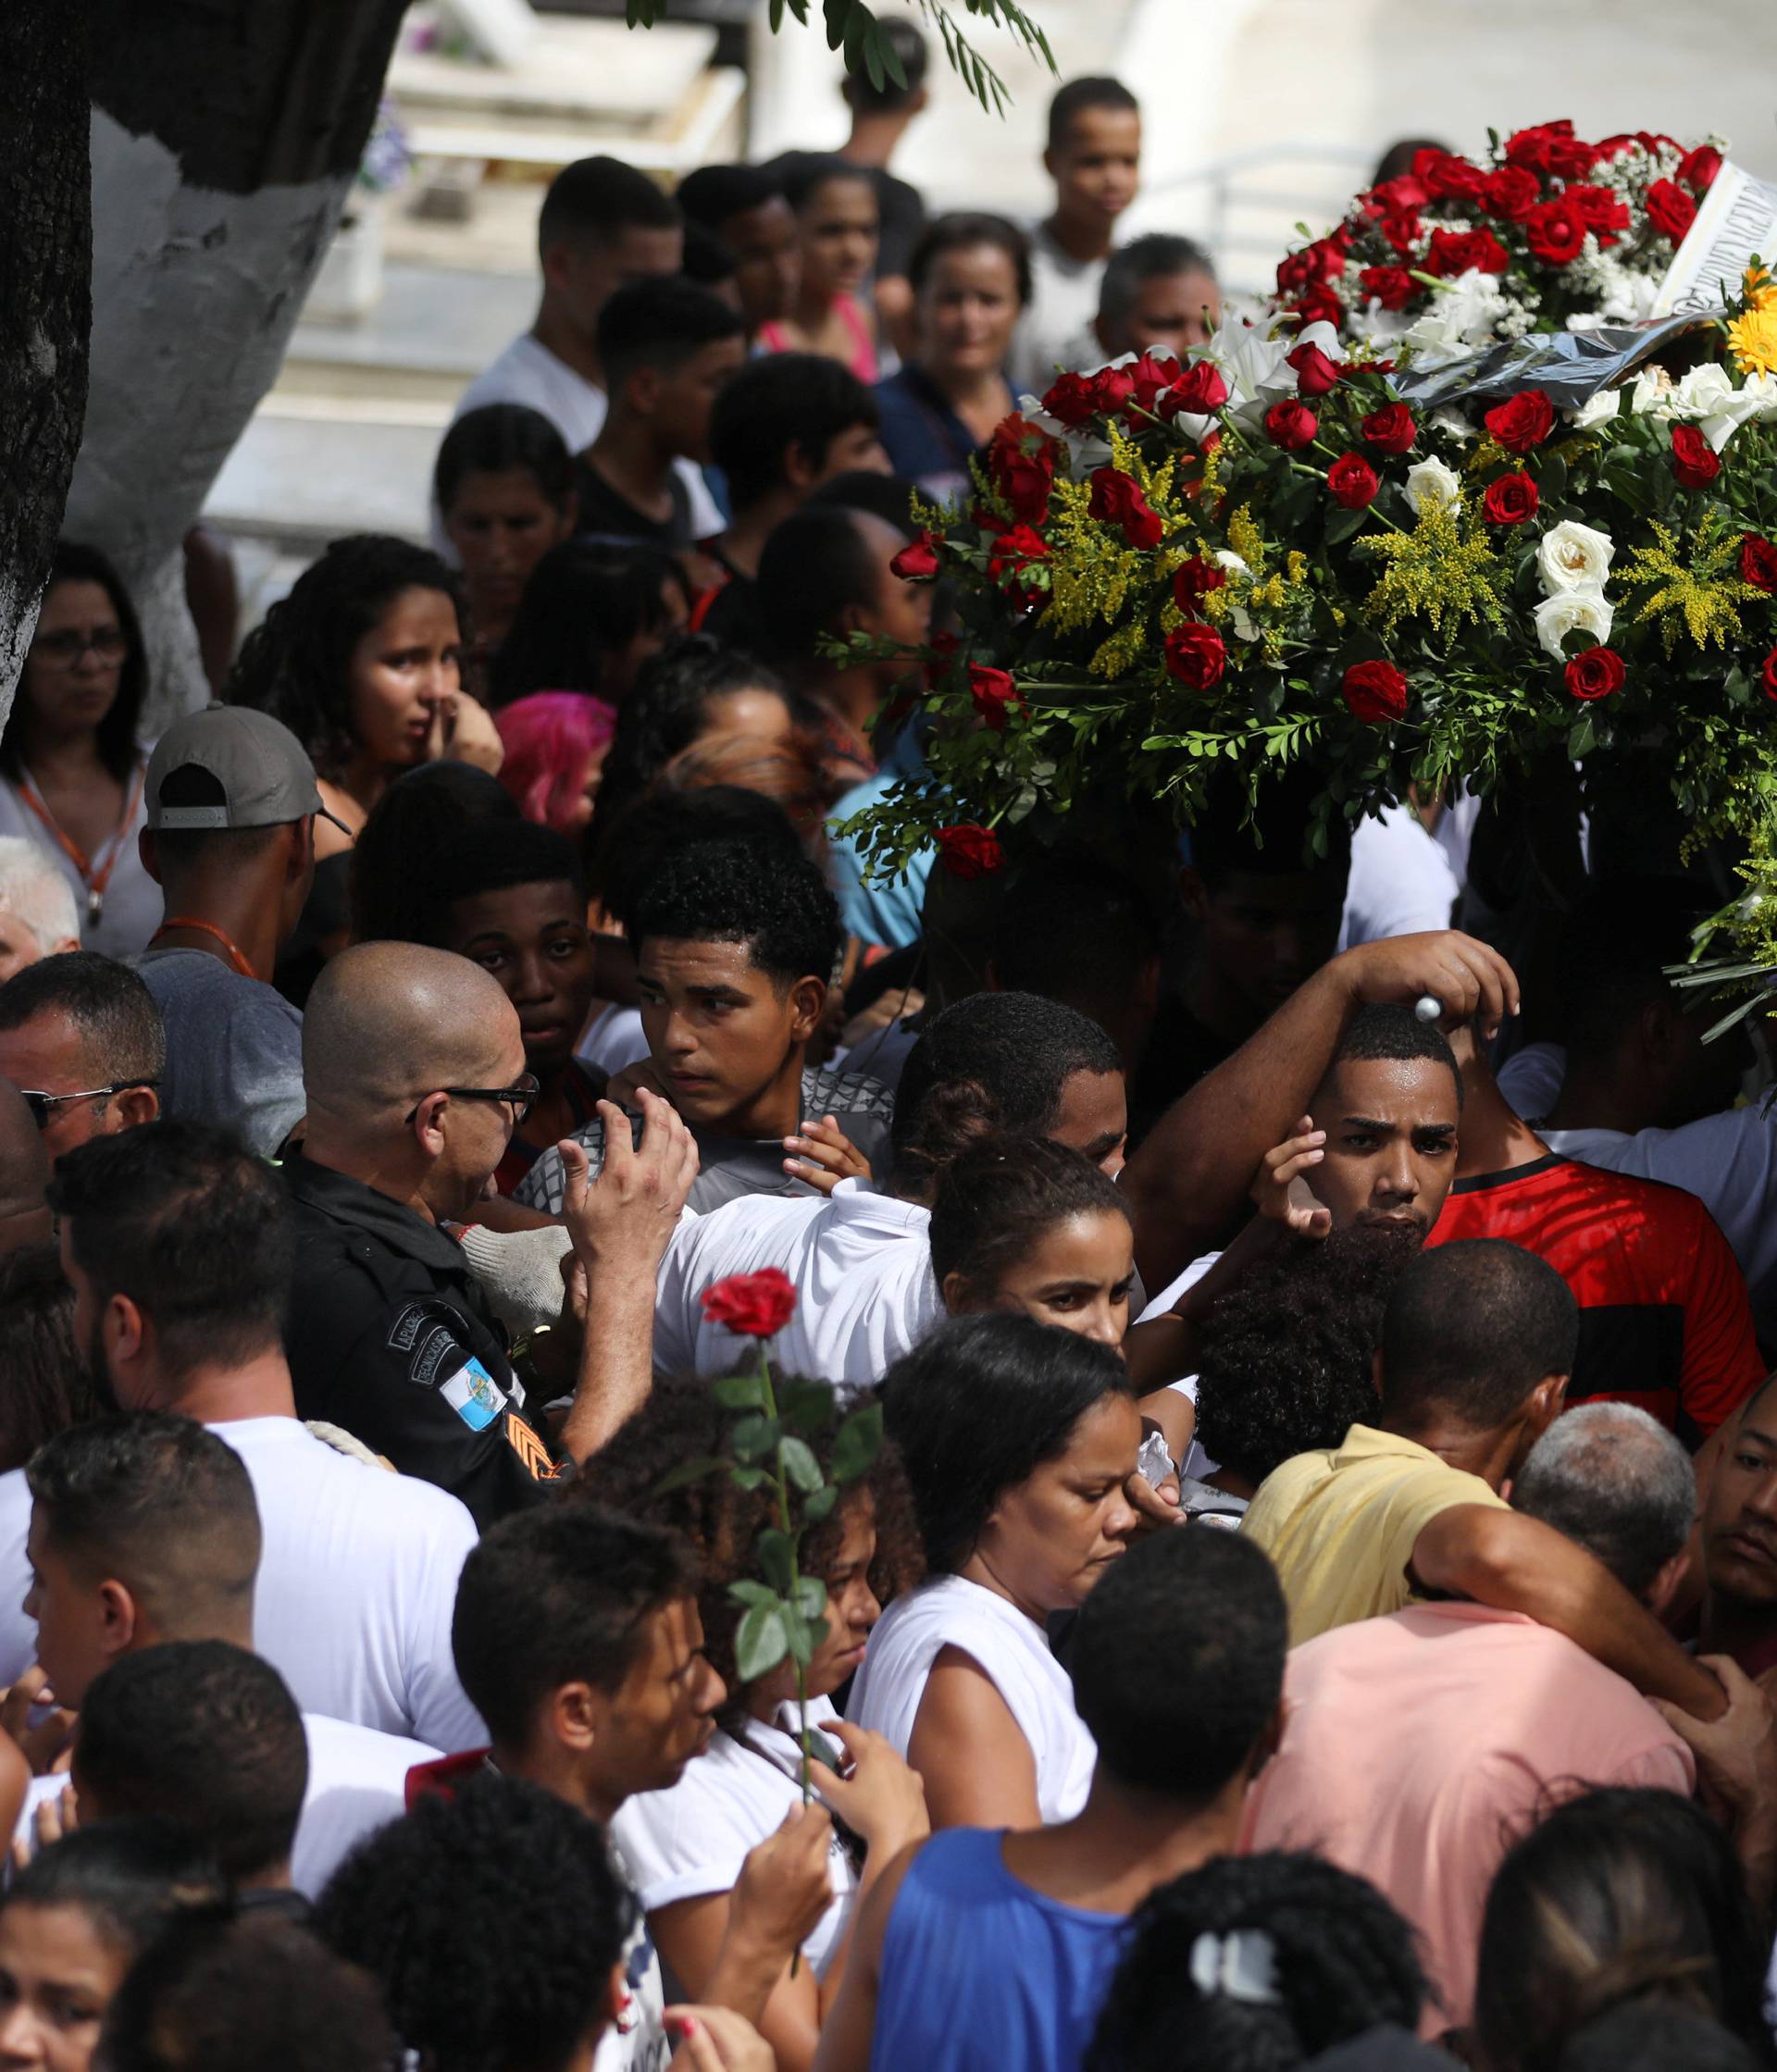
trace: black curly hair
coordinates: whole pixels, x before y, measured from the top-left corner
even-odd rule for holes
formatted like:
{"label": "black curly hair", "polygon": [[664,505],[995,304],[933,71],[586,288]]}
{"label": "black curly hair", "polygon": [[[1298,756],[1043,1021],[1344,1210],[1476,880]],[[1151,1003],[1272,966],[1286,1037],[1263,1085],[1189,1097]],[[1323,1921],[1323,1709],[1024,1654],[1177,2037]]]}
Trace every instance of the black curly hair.
{"label": "black curly hair", "polygon": [[469,630],[459,580],[436,553],[392,536],[363,534],[334,540],[244,640],[225,690],[225,701],[267,711],[295,733],[321,777],[337,777],[354,752],[348,667],[353,651],[397,596],[412,588],[441,592],[451,600],[465,638]]}
{"label": "black curly hair", "polygon": [[[662,1494],[660,1485],[673,1469],[697,1458],[732,1458],[732,1419],[718,1404],[707,1377],[658,1375],[648,1400],[586,1466],[566,1495],[589,1498],[674,1531],[694,1548],[701,1572],[699,1601],[707,1656],[728,1687],[724,1723],[745,1711],[745,1694],[735,1671],[734,1641],[741,1608],[728,1597],[728,1583],[755,1570],[754,1540],[775,1519],[769,1489],[744,1493],[726,1472],[715,1472]],[[911,1494],[895,1445],[886,1438],[861,1486],[875,1499],[876,1550],[868,1576],[873,1593],[883,1606],[920,1582],[926,1568]],[[829,1519],[807,1531],[799,1557],[802,1572],[826,1580],[843,1539],[848,1502],[841,1502]],[[844,1415],[875,1402],[874,1391],[858,1391],[829,1409],[826,1437]],[[780,1403],[789,1405],[805,1384],[801,1377],[777,1375],[774,1381]],[[811,1436],[818,1454],[824,1440],[818,1432]]]}
{"label": "black curly hair", "polygon": [[[1414,2029],[1427,1991],[1411,1929],[1373,1885],[1309,1854],[1274,1852],[1216,1859],[1155,1891],[1131,1916],[1130,1934],[1084,2061],[1084,2072],[1174,2072],[1182,2056],[1220,2072],[1289,2072],[1323,2052],[1384,2024]],[[1224,1937],[1240,1930],[1270,1939],[1275,2001],[1262,2003],[1198,1987],[1192,1952],[1202,1935]]]}
{"label": "black curly hair", "polygon": [[1258,1485],[1282,1462],[1301,1452],[1336,1446],[1352,1422],[1374,1421],[1379,1406],[1372,1371],[1386,1304],[1397,1279],[1419,1250],[1419,1234],[1352,1227],[1320,1241],[1299,1240],[1251,1270],[1210,1309],[1200,1332],[1197,1437],[1212,1458]]}
{"label": "black curly hair", "polygon": [[616,1873],[602,1827],[554,1795],[528,1781],[490,1774],[470,1778],[450,1796],[423,1797],[404,1818],[382,1828],[357,1846],[332,1877],[318,1905],[315,1927],[334,1951],[375,1978],[401,2041],[436,2072],[562,2072],[599,2021],[607,1981],[635,1921],[635,1903]]}
{"label": "black curly hair", "polygon": [[777,839],[739,833],[685,844],[663,855],[655,871],[628,887],[621,918],[639,961],[649,938],[745,944],[752,964],[776,980],[781,993],[803,977],[833,978],[844,939],[839,909],[820,867],[804,855],[789,856]]}

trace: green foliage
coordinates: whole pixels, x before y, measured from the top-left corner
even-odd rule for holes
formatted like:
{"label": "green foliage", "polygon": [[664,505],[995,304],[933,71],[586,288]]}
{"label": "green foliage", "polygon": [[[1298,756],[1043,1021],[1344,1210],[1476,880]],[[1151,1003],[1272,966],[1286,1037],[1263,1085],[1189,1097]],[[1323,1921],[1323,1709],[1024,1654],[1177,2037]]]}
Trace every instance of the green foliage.
{"label": "green foliage", "polygon": [[[904,86],[904,72],[874,9],[864,0],[822,0],[823,23],[829,47],[841,53],[847,72],[866,78],[879,91],[887,81]],[[938,31],[948,61],[983,108],[1002,115],[1012,97],[1000,75],[976,50],[946,0],[919,0],[922,12]],[[1029,56],[1040,58],[1052,76],[1059,73],[1045,31],[1013,0],[961,0],[965,16],[1008,31]],[[667,0],[626,0],[626,15],[628,27],[649,29],[670,11]],[[786,13],[804,28],[810,23],[811,0],[769,0],[769,24],[773,34],[780,31]]]}

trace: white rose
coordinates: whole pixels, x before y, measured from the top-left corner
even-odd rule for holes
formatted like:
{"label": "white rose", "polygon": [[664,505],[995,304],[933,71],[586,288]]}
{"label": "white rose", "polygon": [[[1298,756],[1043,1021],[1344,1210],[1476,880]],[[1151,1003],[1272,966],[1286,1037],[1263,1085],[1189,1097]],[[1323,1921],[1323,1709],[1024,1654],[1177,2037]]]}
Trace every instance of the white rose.
{"label": "white rose", "polygon": [[1578,408],[1565,413],[1568,422],[1576,428],[1585,428],[1615,419],[1619,416],[1622,401],[1622,391],[1615,389],[1604,389],[1596,392]]}
{"label": "white rose", "polygon": [[1405,497],[1416,515],[1420,514],[1427,501],[1439,502],[1453,506],[1460,502],[1460,483],[1457,474],[1439,459],[1433,457],[1417,463],[1407,470],[1404,486]]}
{"label": "white rose", "polygon": [[1538,550],[1538,568],[1546,596],[1551,597],[1581,589],[1601,591],[1614,553],[1614,543],[1608,534],[1570,519],[1549,528],[1543,536]]}
{"label": "white rose", "polygon": [[1545,651],[1558,661],[1563,659],[1563,639],[1575,630],[1589,635],[1597,645],[1609,640],[1614,612],[1599,589],[1578,589],[1551,596],[1535,609],[1534,617],[1538,640]]}
{"label": "white rose", "polygon": [[1630,396],[1630,410],[1634,415],[1649,414],[1667,420],[1677,414],[1677,389],[1665,368],[1656,364],[1651,364],[1639,371]]}
{"label": "white rose", "polygon": [[1251,571],[1244,558],[1237,553],[1228,550],[1216,551],[1213,558],[1217,565],[1226,572],[1250,580]]}

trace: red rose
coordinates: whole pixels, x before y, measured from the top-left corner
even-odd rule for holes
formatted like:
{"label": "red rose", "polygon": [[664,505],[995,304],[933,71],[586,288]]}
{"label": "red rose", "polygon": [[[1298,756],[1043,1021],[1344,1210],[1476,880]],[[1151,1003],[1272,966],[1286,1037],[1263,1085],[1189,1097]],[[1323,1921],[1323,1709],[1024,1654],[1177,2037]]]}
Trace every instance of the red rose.
{"label": "red rose", "polygon": [[1440,229],[1433,231],[1424,263],[1425,270],[1442,277],[1454,279],[1472,269],[1491,275],[1505,273],[1510,254],[1491,231],[1484,228],[1461,232]]}
{"label": "red rose", "polygon": [[1003,733],[1013,710],[1022,705],[1013,677],[1008,671],[971,663],[968,666],[970,692],[976,712],[991,730]]}
{"label": "red rose", "polygon": [[973,880],[992,875],[1003,868],[1004,853],[997,836],[989,829],[976,824],[963,824],[938,829],[933,840],[949,874],[961,879]]}
{"label": "red rose", "polygon": [[1033,563],[1049,561],[1052,556],[1049,543],[1030,527],[1019,524],[995,538],[988,552],[988,572],[991,581],[1005,589],[1017,606],[1026,609],[1046,594],[1040,585],[1028,585],[1018,579]]}
{"label": "red rose", "polygon": [[1432,198],[1425,183],[1410,172],[1379,183],[1359,198],[1364,213],[1374,221],[1387,214],[1411,213],[1423,208]]}
{"label": "red rose", "polygon": [[1675,242],[1681,242],[1696,218],[1696,204],[1693,197],[1669,179],[1652,182],[1646,193],[1647,214],[1654,227]]}
{"label": "red rose", "polygon": [[1314,322],[1326,322],[1336,330],[1342,325],[1345,315],[1344,304],[1329,288],[1320,287],[1311,290],[1298,300],[1295,305],[1295,312],[1303,329]]}
{"label": "red rose", "polygon": [[1492,437],[1510,451],[1522,454],[1545,441],[1554,426],[1554,412],[1545,391],[1532,388],[1486,412],[1483,420]]}
{"label": "red rose", "polygon": [[1504,526],[1521,525],[1535,515],[1539,501],[1535,485],[1528,474],[1520,472],[1501,476],[1487,487],[1483,501],[1485,515],[1492,523]]}
{"label": "red rose", "polygon": [[1072,428],[1086,424],[1098,409],[1095,384],[1083,374],[1069,372],[1062,375],[1042,398],[1042,408],[1064,426]]}
{"label": "red rose", "polygon": [[1563,199],[1576,208],[1586,228],[1597,235],[1601,246],[1615,242],[1617,233],[1628,229],[1632,219],[1629,208],[1608,189],[1583,183],[1570,186],[1564,192]]}
{"label": "red rose", "polygon": [[1275,403],[1266,412],[1263,422],[1266,434],[1276,444],[1286,451],[1299,450],[1314,439],[1318,430],[1318,420],[1313,413],[1299,401],[1287,398]]}
{"label": "red rose", "polygon": [[1341,689],[1345,703],[1354,717],[1365,723],[1385,724],[1403,718],[1409,702],[1408,680],[1392,664],[1378,659],[1351,664],[1344,673]]}
{"label": "red rose", "polygon": [[1011,511],[1015,522],[1039,526],[1047,515],[1054,475],[1057,442],[1014,412],[998,425],[988,448],[987,464],[988,475]]}
{"label": "red rose", "polygon": [[1604,146],[1573,138],[1570,132],[1552,141],[1549,155],[1550,171],[1563,180],[1572,181],[1584,177],[1607,154]]}
{"label": "red rose", "polygon": [[1172,389],[1181,371],[1175,357],[1158,358],[1150,352],[1145,352],[1126,370],[1131,378],[1132,390],[1125,404],[1125,414],[1134,423],[1137,411],[1156,414],[1161,397]]}
{"label": "red rose", "polygon": [[1565,665],[1564,679],[1570,695],[1579,701],[1587,701],[1609,695],[1622,689],[1625,676],[1624,664],[1617,653],[1607,647],[1595,646],[1574,655]]}
{"label": "red rose", "polygon": [[1567,266],[1581,255],[1587,226],[1578,206],[1564,195],[1537,205],[1526,217],[1524,226],[1527,245],[1532,254],[1548,266]]}
{"label": "red rose", "polygon": [[1740,573],[1742,579],[1758,589],[1769,592],[1777,591],[1777,545],[1765,536],[1746,534],[1741,539]]}
{"label": "red rose", "polygon": [[1201,598],[1211,592],[1224,587],[1227,578],[1225,569],[1201,556],[1195,556],[1181,564],[1174,573],[1173,588],[1174,602],[1180,611],[1194,616]]}
{"label": "red rose", "polygon": [[1168,673],[1189,689],[1204,691],[1221,680],[1225,665],[1225,646],[1220,635],[1211,626],[1189,620],[1174,628],[1164,642],[1163,662]]}
{"label": "red rose", "polygon": [[1721,154],[1711,145],[1704,144],[1696,147],[1686,155],[1678,167],[1677,179],[1699,196],[1711,185],[1719,173],[1722,163]]}
{"label": "red rose", "polygon": [[1721,460],[1695,426],[1680,424],[1671,428],[1671,448],[1674,476],[1682,488],[1694,489],[1707,487],[1720,473]]}
{"label": "red rose", "polygon": [[1379,226],[1385,240],[1399,257],[1405,258],[1413,254],[1422,234],[1422,226],[1417,212],[1391,212],[1381,217]]}
{"label": "red rose", "polygon": [[1187,367],[1161,400],[1159,409],[1161,416],[1173,416],[1182,414],[1211,415],[1226,403],[1230,392],[1225,379],[1211,361],[1199,357]]}
{"label": "red rose", "polygon": [[925,580],[936,577],[939,571],[938,537],[923,528],[917,540],[907,545],[893,557],[889,565],[891,573],[904,581]]}
{"label": "red rose", "polygon": [[1373,469],[1357,453],[1348,453],[1332,464],[1327,476],[1329,490],[1335,501],[1346,509],[1356,510],[1367,507],[1378,493],[1379,480]]}
{"label": "red rose", "polygon": [[1504,147],[1507,162],[1541,171],[1549,171],[1556,140],[1572,140],[1572,130],[1571,120],[1563,119],[1556,122],[1532,126],[1510,135]]}
{"label": "red rose", "polygon": [[1311,341],[1299,345],[1286,355],[1286,362],[1297,373],[1299,393],[1305,397],[1318,397],[1330,391],[1342,379],[1342,368],[1321,348]]}
{"label": "red rose", "polygon": [[1478,203],[1484,199],[1488,176],[1484,169],[1460,156],[1435,147],[1423,147],[1414,154],[1412,171],[1433,199],[1452,199]]}
{"label": "red rose", "polygon": [[1362,439],[1379,451],[1392,454],[1403,454],[1412,447],[1416,434],[1416,424],[1407,404],[1397,402],[1384,406],[1363,419],[1359,429]]}
{"label": "red rose", "polygon": [[1102,367],[1093,378],[1097,409],[1105,416],[1118,415],[1135,390],[1135,378],[1130,365]]}
{"label": "red rose", "polygon": [[706,1321],[723,1326],[737,1334],[761,1338],[772,1336],[783,1328],[797,1309],[797,1290],[786,1274],[777,1268],[765,1268],[751,1273],[733,1275],[714,1284],[702,1294],[702,1308]]}
{"label": "red rose", "polygon": [[1164,534],[1163,519],[1150,508],[1138,483],[1113,466],[1097,468],[1090,477],[1091,496],[1087,513],[1092,517],[1120,527],[1129,546],[1145,551],[1158,547]]}
{"label": "red rose", "polygon": [[1377,300],[1385,310],[1400,311],[1420,290],[1410,271],[1404,267],[1383,266],[1362,268],[1358,279],[1363,294]]}
{"label": "red rose", "polygon": [[1762,678],[1768,699],[1777,701],[1777,649],[1773,649],[1765,658],[1762,670]]}
{"label": "red rose", "polygon": [[1509,164],[1486,175],[1482,198],[1489,212],[1509,221],[1519,222],[1525,218],[1540,199],[1541,187],[1535,174],[1522,166]]}

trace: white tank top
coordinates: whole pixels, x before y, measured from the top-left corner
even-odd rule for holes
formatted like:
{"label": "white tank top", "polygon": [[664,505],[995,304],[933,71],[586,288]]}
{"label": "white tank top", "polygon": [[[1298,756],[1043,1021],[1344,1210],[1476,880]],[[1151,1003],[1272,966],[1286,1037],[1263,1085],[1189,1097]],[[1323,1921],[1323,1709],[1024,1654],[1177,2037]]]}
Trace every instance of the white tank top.
{"label": "white tank top", "polygon": [[1006,1600],[968,1579],[944,1574],[891,1604],[872,1633],[849,1706],[850,1717],[866,1729],[880,1732],[904,1756],[935,1657],[947,1645],[968,1656],[995,1686],[1032,1750],[1041,1818],[1050,1825],[1075,1817],[1085,1805],[1097,1754],[1093,1739],[1075,1709],[1070,1679],[1050,1652],[1043,1630]]}

